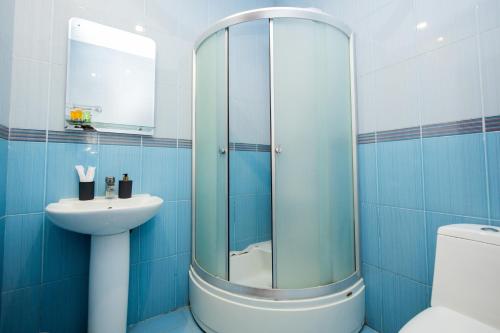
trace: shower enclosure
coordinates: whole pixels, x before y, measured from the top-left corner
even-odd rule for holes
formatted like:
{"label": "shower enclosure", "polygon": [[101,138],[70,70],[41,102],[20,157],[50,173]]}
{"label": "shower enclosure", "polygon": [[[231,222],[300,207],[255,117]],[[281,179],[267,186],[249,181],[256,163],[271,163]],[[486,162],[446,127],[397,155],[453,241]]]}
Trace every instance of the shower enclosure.
{"label": "shower enclosure", "polygon": [[258,9],[230,16],[218,22],[199,39],[193,51],[193,254],[190,272],[190,298],[193,315],[206,332],[230,333],[239,332],[358,332],[362,327],[364,315],[364,286],[359,270],[355,125],[355,92],[353,60],[353,36],[346,26],[317,9],[279,8]]}

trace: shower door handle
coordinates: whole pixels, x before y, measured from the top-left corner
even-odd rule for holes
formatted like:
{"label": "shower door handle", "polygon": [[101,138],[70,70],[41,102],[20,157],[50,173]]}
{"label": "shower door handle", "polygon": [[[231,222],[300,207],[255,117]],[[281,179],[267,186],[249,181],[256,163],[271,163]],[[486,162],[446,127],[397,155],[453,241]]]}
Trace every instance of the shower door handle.
{"label": "shower door handle", "polygon": [[281,154],[283,150],[281,146],[282,145],[276,145],[275,150],[276,154]]}
{"label": "shower door handle", "polygon": [[225,147],[220,147],[219,149],[219,153],[222,155],[226,154],[227,150]]}

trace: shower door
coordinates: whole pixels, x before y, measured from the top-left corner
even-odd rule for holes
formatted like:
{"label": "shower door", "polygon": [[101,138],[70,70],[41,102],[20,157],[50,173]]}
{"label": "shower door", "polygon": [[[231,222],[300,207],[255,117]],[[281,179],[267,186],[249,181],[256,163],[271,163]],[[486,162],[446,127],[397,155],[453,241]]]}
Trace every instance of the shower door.
{"label": "shower door", "polygon": [[346,35],[330,25],[308,20],[278,18],[273,20],[271,29],[272,47],[273,88],[274,94],[272,106],[273,128],[273,178],[274,260],[273,269],[275,287],[282,289],[296,289],[321,286],[345,279],[355,272],[355,241],[354,228],[355,218],[353,184],[353,146],[351,112],[350,56],[349,40]]}
{"label": "shower door", "polygon": [[193,155],[195,171],[194,176],[195,188],[193,193],[195,202],[194,218],[195,238],[195,259],[200,266],[212,275],[227,279],[228,275],[227,259],[228,253],[227,220],[228,173],[227,140],[228,136],[227,93],[227,51],[226,46],[227,30],[221,30],[208,38],[200,46],[197,51],[195,68],[196,72],[196,80],[195,85],[196,95],[195,104],[196,110],[194,122],[194,137],[196,148]]}

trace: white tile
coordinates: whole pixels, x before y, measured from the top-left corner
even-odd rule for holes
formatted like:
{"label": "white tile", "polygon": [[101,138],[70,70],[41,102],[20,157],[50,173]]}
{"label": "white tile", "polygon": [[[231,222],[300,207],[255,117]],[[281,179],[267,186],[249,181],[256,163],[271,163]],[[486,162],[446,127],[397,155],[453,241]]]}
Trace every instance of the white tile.
{"label": "white tile", "polygon": [[61,65],[57,64],[52,64],[50,67],[51,74],[50,77],[51,83],[50,88],[48,118],[48,129],[56,131],[63,131],[65,123],[65,99],[66,85],[66,66]]}
{"label": "white tile", "polygon": [[145,0],[146,17],[148,25],[152,25],[160,28],[166,31],[170,34],[177,34],[180,25],[179,8],[180,1],[176,0]]}
{"label": "white tile", "polygon": [[475,8],[477,0],[420,0],[415,2],[416,21],[415,28],[419,23],[426,22],[428,26],[417,30],[417,51],[423,52],[438,48],[455,41],[466,38],[475,34],[476,30]]}
{"label": "white tile", "polygon": [[478,9],[479,27],[480,31],[484,31],[495,28],[500,26],[500,1],[496,0],[478,0]]}
{"label": "white tile", "polygon": [[264,1],[249,0],[245,1],[238,1],[216,0],[211,0],[208,2],[209,8],[209,13],[208,18],[209,24],[215,23],[216,21],[221,19],[225,17],[236,13],[253,9],[265,6],[265,4],[259,4]]}
{"label": "white tile", "polygon": [[191,139],[191,130],[192,126],[191,119],[191,112],[192,114],[191,107],[191,86],[180,86],[179,97],[178,123],[178,128],[177,132],[178,138],[183,139]]}
{"label": "white tile", "polygon": [[50,54],[51,20],[52,16],[52,0],[39,0],[35,1],[27,0],[17,0],[15,7],[14,30],[14,56],[21,57],[41,61],[48,62]]}
{"label": "white tile", "polygon": [[371,17],[371,27],[373,43],[373,63],[374,69],[378,69],[401,61],[410,58],[416,54],[413,2],[412,0],[398,0],[376,10]]}
{"label": "white tile", "polygon": [[381,131],[412,127],[420,125],[420,121],[418,99],[417,69],[415,60],[410,60],[399,64],[385,68],[375,72],[374,87],[373,106],[377,115],[377,131]]}
{"label": "white tile", "polygon": [[179,33],[179,37],[190,42],[194,42],[208,27],[209,23],[208,19],[209,9],[208,0],[193,0],[189,1],[183,1],[179,2]]}
{"label": "white tile", "polygon": [[356,65],[356,69],[357,75],[364,75],[368,73],[373,70],[373,64],[372,31],[370,24],[370,19],[365,19],[352,26],[354,33],[355,57]]}
{"label": "white tile", "polygon": [[361,77],[357,81],[357,107],[358,133],[366,133],[373,132],[377,130],[376,125],[376,119],[377,115],[373,104],[374,88],[374,75],[375,74],[371,73]]}
{"label": "white tile", "polygon": [[498,28],[481,34],[481,59],[482,69],[483,89],[485,116],[500,115],[500,28]]}
{"label": "white tile", "polygon": [[393,1],[398,1],[396,0],[372,0],[372,6],[374,11],[375,11],[387,5]]}
{"label": "white tile", "polygon": [[12,76],[11,104],[10,121],[10,126],[15,128],[46,129],[46,119],[48,107],[49,64],[23,59],[14,59],[13,65]]}
{"label": "white tile", "polygon": [[422,106],[422,124],[428,124],[461,120],[481,117],[480,90],[476,38],[472,37],[465,40],[455,43],[425,54],[419,57],[420,95]]}
{"label": "white tile", "polygon": [[7,50],[0,50],[0,124],[7,126],[9,125],[10,98],[11,84],[11,78],[12,60],[11,53]]}
{"label": "white tile", "polygon": [[5,51],[9,50],[9,53],[12,53],[12,40],[13,36],[14,20],[15,0],[2,0],[0,3],[0,42],[1,48]]}
{"label": "white tile", "polygon": [[187,45],[186,43],[166,31],[153,29],[153,30],[149,32],[149,37],[153,39],[156,43],[157,50],[156,51],[156,80],[158,84],[177,84],[179,78],[181,59],[191,56],[192,48],[191,44]]}
{"label": "white tile", "polygon": [[171,85],[166,84],[164,85],[157,85],[156,89],[155,122],[155,137],[166,138],[177,138],[178,108],[178,88],[177,84]]}

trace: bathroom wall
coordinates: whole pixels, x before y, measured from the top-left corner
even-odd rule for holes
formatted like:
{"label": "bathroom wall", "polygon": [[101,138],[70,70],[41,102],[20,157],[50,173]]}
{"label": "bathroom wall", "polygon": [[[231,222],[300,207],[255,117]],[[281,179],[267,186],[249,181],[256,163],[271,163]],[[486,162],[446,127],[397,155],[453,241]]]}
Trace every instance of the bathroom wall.
{"label": "bathroom wall", "polygon": [[269,145],[253,145],[249,144],[243,145],[239,144],[237,149],[230,149],[230,183],[230,195],[229,199],[230,211],[230,224],[229,228],[230,236],[230,251],[241,251],[251,244],[271,240],[272,217],[271,204],[271,159]]}
{"label": "bathroom wall", "polygon": [[279,1],[280,4],[319,7],[349,24],[356,34],[359,127],[358,148],[359,163],[362,269],[366,284],[366,317],[368,325],[384,333],[397,332],[406,322],[430,303],[437,227],[453,223],[475,223],[500,225],[500,131],[500,87],[500,3],[495,0],[358,0]]}
{"label": "bathroom wall", "polygon": [[[10,141],[0,139],[0,149],[9,150],[8,160],[0,154],[0,170],[7,173],[6,182],[5,219],[1,219],[3,264],[1,289],[0,332],[86,332],[89,237],[65,231],[54,226],[45,218],[43,210],[48,203],[77,195],[77,181],[73,166],[79,164],[97,166],[97,195],[103,195],[104,176],[127,172],[134,181],[134,193],[145,192],[162,196],[166,201],[159,215],[131,233],[131,261],[128,323],[134,323],[187,304],[187,272],[190,259],[191,195],[190,191],[191,137],[191,49],[195,38],[208,24],[233,12],[269,5],[265,0],[243,2],[196,0],[187,1],[131,0],[122,1],[66,0],[14,0],[2,2],[2,6],[12,3],[12,11],[0,10],[0,22],[8,28],[0,30],[2,44],[10,38],[4,38],[4,31],[11,31],[12,48],[2,53],[0,71],[12,74],[2,77],[0,95],[9,97],[0,99],[2,105],[0,123],[10,128]],[[157,42],[156,131],[155,138],[63,132],[67,34],[67,23],[70,17],[80,17],[133,32],[138,24],[145,28],[144,34]],[[0,132],[5,138],[5,129]]]}
{"label": "bathroom wall", "polygon": [[[0,13],[5,13],[0,22],[0,286],[2,285],[3,279],[3,250],[4,246],[5,218],[5,197],[6,175],[6,168],[8,156],[8,135],[10,92],[10,77],[12,57],[13,21],[14,0],[5,0],[0,3]],[[2,310],[2,305],[0,301],[0,314]]]}

